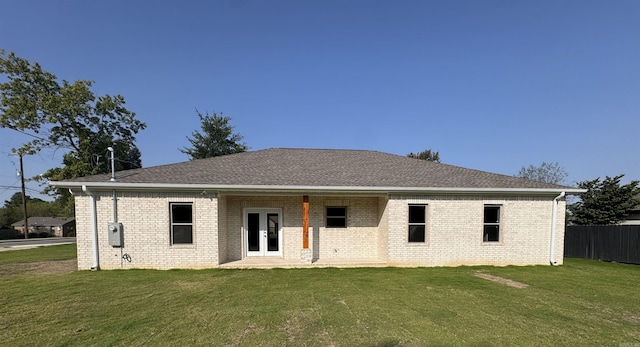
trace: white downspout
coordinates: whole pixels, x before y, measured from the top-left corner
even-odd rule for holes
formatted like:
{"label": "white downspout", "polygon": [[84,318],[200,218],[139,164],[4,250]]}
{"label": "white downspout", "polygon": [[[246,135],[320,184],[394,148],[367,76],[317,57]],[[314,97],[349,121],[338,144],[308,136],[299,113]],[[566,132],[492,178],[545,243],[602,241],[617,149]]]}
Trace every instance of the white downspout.
{"label": "white downspout", "polygon": [[557,214],[558,200],[564,197],[566,193],[563,191],[558,196],[553,199],[552,218],[552,222],[550,242],[550,257],[549,255],[550,264],[554,266],[557,265],[557,261],[555,259],[555,240],[556,234]]}
{"label": "white downspout", "polygon": [[82,185],[82,191],[90,197],[91,207],[91,214],[92,226],[93,238],[92,242],[93,248],[93,265],[90,270],[100,270],[99,261],[98,233],[97,218],[97,212],[95,196],[87,189],[86,185]]}

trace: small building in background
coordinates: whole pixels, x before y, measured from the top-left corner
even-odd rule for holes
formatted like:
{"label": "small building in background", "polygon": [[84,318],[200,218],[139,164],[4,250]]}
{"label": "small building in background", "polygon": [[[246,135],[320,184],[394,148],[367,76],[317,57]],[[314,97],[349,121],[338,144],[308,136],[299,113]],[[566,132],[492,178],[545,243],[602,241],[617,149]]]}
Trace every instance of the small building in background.
{"label": "small building in background", "polygon": [[620,223],[622,225],[640,225],[640,205],[638,205],[632,210],[630,214],[623,219]]}
{"label": "small building in background", "polygon": [[[35,234],[39,236],[64,237],[73,237],[76,233],[76,223],[75,218],[51,217],[28,217],[29,234]],[[12,227],[21,234],[24,235],[24,220],[12,224]]]}

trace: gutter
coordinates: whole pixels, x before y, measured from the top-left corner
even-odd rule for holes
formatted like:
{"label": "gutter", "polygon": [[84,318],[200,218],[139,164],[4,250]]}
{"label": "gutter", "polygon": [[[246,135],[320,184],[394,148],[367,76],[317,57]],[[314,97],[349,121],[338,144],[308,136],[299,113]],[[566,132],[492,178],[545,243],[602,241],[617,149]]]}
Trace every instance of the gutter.
{"label": "gutter", "polygon": [[227,191],[271,192],[292,193],[305,193],[314,192],[323,193],[332,192],[375,193],[382,194],[387,193],[406,194],[425,193],[442,193],[465,194],[492,193],[515,194],[544,195],[564,193],[569,194],[575,194],[587,192],[583,189],[562,187],[556,188],[474,188],[452,187],[383,187],[369,186],[314,186],[292,185],[234,185],[212,184],[183,184],[161,183],[126,183],[109,181],[104,182],[52,181],[48,185],[58,188],[78,188],[84,186],[90,186],[94,189],[105,190],[111,190],[115,189],[122,190],[187,190],[200,191],[204,190]]}
{"label": "gutter", "polygon": [[555,240],[556,234],[557,214],[558,200],[564,197],[567,194],[563,191],[558,196],[553,199],[552,216],[552,222],[550,240],[550,250],[549,261],[552,266],[556,266],[557,262],[555,258]]}
{"label": "gutter", "polygon": [[99,254],[98,237],[97,214],[97,210],[95,197],[93,193],[89,191],[86,185],[82,185],[82,191],[90,197],[91,207],[91,216],[93,237],[92,241],[93,251],[93,265],[90,270],[100,270],[99,261]]}

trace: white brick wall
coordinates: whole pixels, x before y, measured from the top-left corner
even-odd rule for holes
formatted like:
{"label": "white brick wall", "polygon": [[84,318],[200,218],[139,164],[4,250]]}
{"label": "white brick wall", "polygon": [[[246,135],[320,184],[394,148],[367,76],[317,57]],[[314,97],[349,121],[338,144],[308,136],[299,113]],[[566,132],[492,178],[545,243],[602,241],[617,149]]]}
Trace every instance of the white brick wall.
{"label": "white brick wall", "polygon": [[[227,245],[227,261],[241,260],[244,256],[244,246],[243,223],[244,219],[243,214],[245,208],[277,208],[283,210],[282,223],[283,221],[283,258],[290,259],[300,262],[300,251],[302,243],[301,232],[301,213],[302,197],[296,197],[295,202],[293,197],[261,197],[227,196],[227,227],[226,231]],[[292,223],[293,215],[291,214],[299,208],[298,216],[298,230]],[[294,242],[297,235],[299,237],[300,243]],[[292,248],[293,242],[297,247]],[[220,232],[225,233],[224,228]]]}
{"label": "white brick wall", "polygon": [[218,231],[219,229],[218,238],[218,264],[222,263],[226,261],[228,257],[228,238],[227,240],[228,233],[226,232],[228,227],[227,218],[227,196],[218,196]]}
{"label": "white brick wall", "polygon": [[[379,198],[375,197],[367,198],[333,198],[310,196],[309,200],[310,236],[309,244],[312,249],[313,259],[324,258],[343,258],[348,259],[369,258],[378,258],[379,250]],[[228,252],[227,261],[242,259],[244,252],[243,217],[242,213],[245,208],[280,208],[283,212],[283,259],[293,261],[299,261],[302,247],[302,196],[251,197],[247,196],[228,196],[227,201],[227,246]],[[325,228],[325,210],[326,206],[347,206],[347,212],[348,228]]]}
{"label": "white brick wall", "polygon": [[[318,236],[314,241],[314,259],[323,259],[340,258],[349,259],[378,259],[380,237],[379,228],[379,206],[377,197],[351,197],[340,198],[310,197],[310,223],[314,228],[314,237]],[[326,228],[326,207],[347,207],[347,228]]]}
{"label": "white brick wall", "polygon": [[[546,197],[519,197],[501,198],[477,196],[392,196],[388,202],[389,220],[389,262],[393,264],[439,266],[491,264],[489,265],[517,265],[548,264],[551,228],[552,198]],[[410,203],[427,205],[426,243],[407,243],[408,226],[407,222],[408,207]],[[500,205],[502,218],[500,227],[501,241],[497,243],[486,243],[482,241],[483,229],[483,212],[485,203]],[[559,202],[556,241],[556,259],[562,263],[564,231],[564,202]]]}
{"label": "white brick wall", "polygon": [[90,198],[84,195],[76,194],[75,199],[76,236],[77,248],[77,256],[78,268],[81,270],[91,269],[93,262],[92,230],[91,213],[91,204],[89,199]]}
{"label": "white brick wall", "polygon": [[[218,231],[217,227],[218,213],[217,198],[189,193],[170,193],[118,192],[118,221],[123,224],[124,248],[112,248],[108,243],[107,224],[113,221],[113,201],[111,192],[95,192],[97,207],[100,269],[152,268],[159,269],[182,268],[202,268],[218,266]],[[93,263],[92,230],[89,197],[78,193],[76,201],[78,255],[78,269],[90,269]],[[170,245],[169,202],[188,202],[193,203],[194,220],[192,245]],[[121,258],[124,253],[131,257],[131,263]]]}
{"label": "white brick wall", "polygon": [[[552,197],[519,197],[499,198],[488,196],[415,196],[359,197],[310,196],[310,245],[313,259],[375,259],[386,260],[392,265],[419,265],[430,266],[487,264],[502,265],[548,264],[551,225]],[[217,267],[220,263],[242,259],[244,253],[243,214],[244,208],[277,208],[282,210],[283,244],[283,259],[298,264],[301,260],[302,238],[302,196],[209,196],[193,193],[118,192],[118,219],[124,226],[124,245],[122,249],[109,246],[107,238],[107,224],[113,220],[112,192],[95,192],[97,201],[100,262],[101,269],[152,268],[160,269]],[[78,259],[78,269],[90,269],[93,263],[91,209],[89,197],[81,193],[76,196]],[[194,245],[170,245],[169,202],[191,202],[194,209]],[[427,219],[426,242],[422,244],[407,243],[408,206],[412,203],[427,204]],[[482,242],[483,209],[485,204],[502,205],[501,242],[492,244]],[[327,206],[347,206],[347,228],[325,228],[325,212]],[[562,264],[563,249],[565,201],[560,201],[557,215],[556,260]],[[121,259],[124,252],[131,257],[131,262]]]}

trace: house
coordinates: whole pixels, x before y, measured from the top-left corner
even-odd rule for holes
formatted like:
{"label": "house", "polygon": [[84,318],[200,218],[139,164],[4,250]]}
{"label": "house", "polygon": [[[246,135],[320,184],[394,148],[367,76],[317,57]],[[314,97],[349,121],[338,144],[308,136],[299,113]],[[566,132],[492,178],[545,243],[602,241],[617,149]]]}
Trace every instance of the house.
{"label": "house", "polygon": [[[47,234],[47,236],[54,236],[58,237],[75,236],[75,229],[76,225],[75,218],[51,217],[29,217],[27,221],[29,229],[29,233],[43,234]],[[12,226],[15,230],[24,235],[24,220],[22,220],[12,224]]]}
{"label": "house", "polygon": [[75,196],[77,226],[78,268],[85,269],[151,268],[155,269],[259,266],[273,267],[351,265],[356,266],[423,266],[563,264],[565,194],[579,193],[583,190],[373,151],[358,150],[286,149],[275,148],[119,172],[115,176],[99,175],[49,183],[54,187],[70,189]]}
{"label": "house", "polygon": [[[620,224],[623,225],[640,225],[640,204],[634,207],[626,217],[622,220]],[[635,196],[635,200],[636,199],[640,200],[640,194],[639,194]]]}

